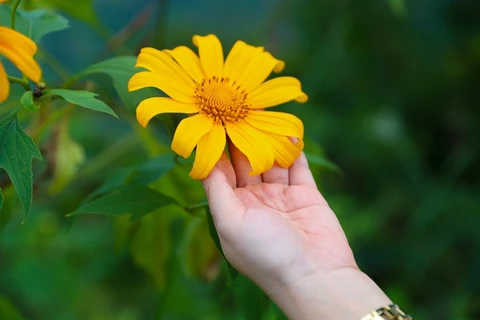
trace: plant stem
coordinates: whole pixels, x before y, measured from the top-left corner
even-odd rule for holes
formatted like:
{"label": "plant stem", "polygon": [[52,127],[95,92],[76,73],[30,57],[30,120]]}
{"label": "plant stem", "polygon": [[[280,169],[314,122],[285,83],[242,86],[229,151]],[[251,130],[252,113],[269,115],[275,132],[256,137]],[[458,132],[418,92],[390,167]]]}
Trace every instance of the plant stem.
{"label": "plant stem", "polygon": [[14,83],[22,85],[26,92],[31,90],[29,85],[28,80],[26,80],[11,76],[7,76],[10,83]]}
{"label": "plant stem", "polygon": [[198,209],[208,207],[209,204],[208,201],[204,201],[191,205],[188,206],[184,209],[188,212],[192,212]]}
{"label": "plant stem", "polygon": [[16,0],[12,8],[11,17],[11,27],[14,31],[15,30],[16,24],[16,13],[19,6],[22,0]]}

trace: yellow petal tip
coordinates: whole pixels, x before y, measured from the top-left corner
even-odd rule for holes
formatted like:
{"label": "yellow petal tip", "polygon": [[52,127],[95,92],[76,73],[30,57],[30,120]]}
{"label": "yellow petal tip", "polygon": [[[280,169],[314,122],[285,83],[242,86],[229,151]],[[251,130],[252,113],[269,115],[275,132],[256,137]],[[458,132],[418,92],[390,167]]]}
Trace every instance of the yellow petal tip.
{"label": "yellow petal tip", "polygon": [[305,93],[301,93],[303,94],[301,95],[294,100],[297,102],[302,103],[306,103],[308,100],[308,95],[305,94]]}
{"label": "yellow petal tip", "polygon": [[284,61],[278,60],[276,65],[275,65],[273,70],[275,73],[279,73],[283,71],[285,67],[285,65],[286,65]]}
{"label": "yellow petal tip", "polygon": [[141,127],[146,128],[148,124],[149,121],[144,120],[146,119],[139,118],[137,115],[137,121],[140,125]]}
{"label": "yellow petal tip", "polygon": [[196,180],[203,180],[207,178],[209,174],[211,172],[208,172],[208,174],[205,174],[205,173],[201,175],[196,174],[193,169],[192,170],[189,174],[190,177]]}

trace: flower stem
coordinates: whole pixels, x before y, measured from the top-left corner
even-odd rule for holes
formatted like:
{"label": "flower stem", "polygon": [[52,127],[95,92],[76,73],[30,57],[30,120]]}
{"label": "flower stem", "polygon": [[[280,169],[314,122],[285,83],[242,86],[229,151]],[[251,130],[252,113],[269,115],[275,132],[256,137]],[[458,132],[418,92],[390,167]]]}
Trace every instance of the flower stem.
{"label": "flower stem", "polygon": [[208,201],[204,201],[191,205],[188,206],[184,209],[188,212],[192,212],[196,210],[201,208],[205,208],[208,207],[209,204]]}
{"label": "flower stem", "polygon": [[22,85],[26,92],[31,90],[29,85],[28,80],[17,78],[18,77],[7,76],[10,83],[14,83]]}
{"label": "flower stem", "polygon": [[16,0],[12,8],[11,17],[11,27],[14,31],[15,30],[16,24],[16,13],[19,6],[22,0]]}

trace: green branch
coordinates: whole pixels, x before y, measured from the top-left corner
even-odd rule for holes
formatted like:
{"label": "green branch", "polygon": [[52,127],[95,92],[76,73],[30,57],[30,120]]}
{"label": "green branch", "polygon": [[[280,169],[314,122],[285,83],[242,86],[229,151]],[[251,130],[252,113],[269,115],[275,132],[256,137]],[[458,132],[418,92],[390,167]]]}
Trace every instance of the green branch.
{"label": "green branch", "polygon": [[11,27],[14,31],[15,30],[16,24],[16,13],[19,6],[22,0],[16,0],[12,8],[11,17]]}
{"label": "green branch", "polygon": [[193,212],[197,210],[197,209],[206,208],[209,206],[209,202],[207,201],[203,201],[201,202],[187,206],[185,209],[188,212]]}
{"label": "green branch", "polygon": [[28,80],[24,79],[16,78],[18,77],[7,76],[10,83],[14,83],[22,85],[25,90],[26,91],[30,91],[31,89],[29,85],[29,84]]}

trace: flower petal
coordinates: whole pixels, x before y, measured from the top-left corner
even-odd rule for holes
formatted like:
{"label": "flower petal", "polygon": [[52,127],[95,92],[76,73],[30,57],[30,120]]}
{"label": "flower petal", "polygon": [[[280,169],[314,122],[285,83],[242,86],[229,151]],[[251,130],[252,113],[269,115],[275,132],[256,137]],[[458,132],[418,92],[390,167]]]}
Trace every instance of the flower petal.
{"label": "flower petal", "polygon": [[254,57],[262,53],[264,48],[262,47],[256,47],[249,45],[242,41],[237,41],[232,48],[229,53],[225,61],[223,72],[224,77],[229,78],[232,82],[240,78],[243,73]]}
{"label": "flower petal", "polygon": [[174,152],[185,158],[188,158],[201,138],[212,129],[213,121],[207,116],[203,114],[199,114],[182,120],[178,125],[173,138],[171,147]]}
{"label": "flower petal", "polygon": [[185,46],[180,46],[170,50],[162,50],[166,53],[176,60],[176,61],[188,74],[196,83],[201,83],[205,76],[202,69],[199,58],[191,49]]}
{"label": "flower petal", "polygon": [[220,158],[225,148],[226,142],[226,135],[224,126],[220,124],[214,124],[211,130],[200,139],[197,145],[194,165],[190,173],[190,176],[195,179],[203,179],[207,178],[209,174]]}
{"label": "flower petal", "polygon": [[29,38],[23,34],[10,28],[6,27],[0,26],[0,41],[5,40],[6,45],[15,45],[16,48],[23,51],[32,56],[37,52],[37,46],[34,41]]}
{"label": "flower petal", "polygon": [[250,108],[255,109],[261,109],[279,105],[293,100],[302,103],[306,102],[308,100],[308,96],[302,92],[300,81],[293,77],[278,77],[265,82],[249,93],[248,98],[248,103],[250,104]]}
{"label": "flower petal", "polygon": [[172,98],[180,102],[192,104],[195,103],[194,90],[190,91],[180,85],[174,81],[169,80],[168,78],[149,71],[143,71],[137,73],[133,75],[128,84],[128,90],[133,91],[141,89],[148,87],[154,87],[159,89]]}
{"label": "flower petal", "polygon": [[178,64],[166,53],[156,49],[147,47],[142,49],[138,57],[137,62],[137,67],[143,67],[159,75],[163,75],[167,76],[173,80],[177,81],[191,88],[195,88],[195,83],[189,77],[185,70]]}
{"label": "flower petal", "polygon": [[236,80],[236,83],[240,85],[244,90],[248,92],[258,87],[262,83],[266,80],[273,70],[279,72],[284,69],[285,63],[273,57],[270,53],[266,52],[261,52],[260,54],[256,54],[245,69],[239,78],[231,80]]}
{"label": "flower petal", "polygon": [[[271,133],[268,137],[271,144],[274,150],[274,154],[276,163],[283,168],[287,168],[291,166],[300,155],[303,149],[303,140],[298,140],[302,142],[301,144],[297,143],[292,142],[288,137],[272,134]],[[298,148],[300,144],[302,148]]]}
{"label": "flower petal", "polygon": [[156,97],[144,100],[139,104],[136,110],[136,116],[138,121],[142,127],[146,127],[151,119],[155,116],[159,114],[166,113],[182,113],[191,114],[199,112],[198,106],[190,104],[181,103],[170,98],[162,97]]}
{"label": "flower petal", "polygon": [[218,38],[214,34],[210,34],[206,36],[199,36],[197,35],[193,36],[193,41],[194,45],[198,47],[201,64],[203,68],[206,77],[211,78],[214,76],[221,77],[224,63],[224,59],[222,46]]}
{"label": "flower petal", "polygon": [[[177,100],[184,102],[191,102],[189,101],[185,101],[185,97],[190,97],[193,99],[194,92],[196,85],[192,79],[188,75],[171,57],[164,52],[151,48],[143,48],[138,57],[136,66],[145,68],[153,73],[153,74],[157,79],[156,84],[160,86],[160,89],[168,95]],[[143,75],[138,77],[145,77],[145,73]],[[140,79],[134,79],[138,81]],[[178,94],[180,91],[181,95]]]}
{"label": "flower petal", "polygon": [[274,154],[273,149],[265,133],[262,132],[252,127],[245,122],[227,122],[226,127],[227,133],[232,142],[248,159],[253,170],[249,174],[252,176],[260,174],[272,168],[274,163]]}
{"label": "flower petal", "polygon": [[4,102],[8,97],[10,88],[10,84],[5,70],[0,60],[0,103]]}
{"label": "flower petal", "polygon": [[41,80],[42,72],[40,67],[33,57],[37,49],[36,45],[32,40],[20,33],[5,27],[0,27],[0,54],[4,56],[8,59],[24,74],[33,81],[38,83]]}
{"label": "flower petal", "polygon": [[295,116],[291,114],[281,112],[263,111],[255,111],[249,113],[245,120],[248,124],[257,129],[262,131],[279,135],[298,138],[303,140],[304,132],[304,126],[301,120]]}

